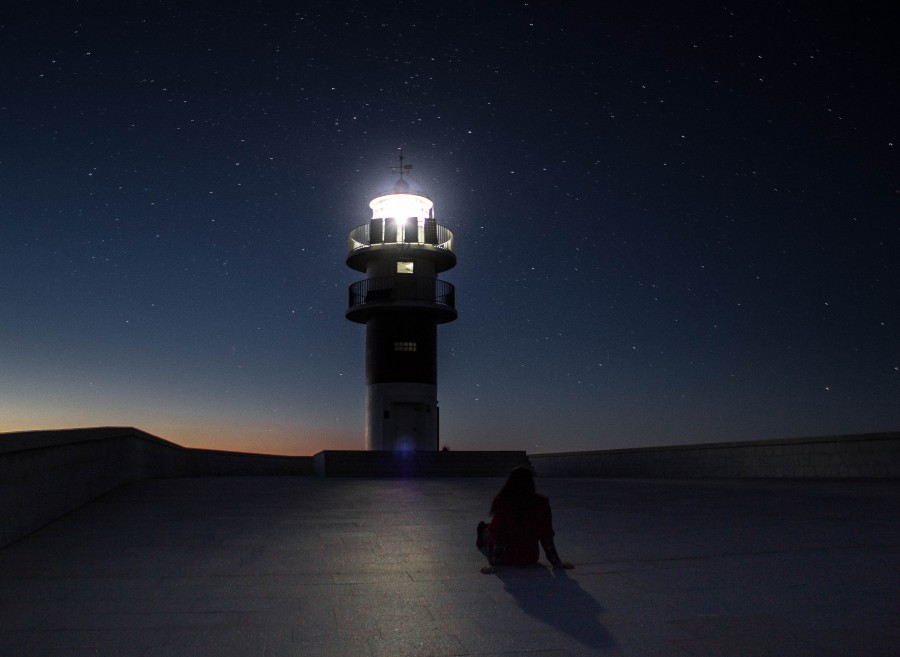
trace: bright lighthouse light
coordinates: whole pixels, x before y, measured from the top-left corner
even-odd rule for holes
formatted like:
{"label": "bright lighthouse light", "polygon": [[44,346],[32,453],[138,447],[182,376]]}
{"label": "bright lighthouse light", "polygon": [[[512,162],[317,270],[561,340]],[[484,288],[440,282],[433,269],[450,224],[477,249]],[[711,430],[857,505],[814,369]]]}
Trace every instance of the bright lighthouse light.
{"label": "bright lighthouse light", "polygon": [[433,202],[425,197],[414,194],[401,193],[378,196],[369,203],[370,207],[373,211],[373,218],[392,218],[403,219],[411,217],[422,219],[429,217],[430,211],[433,207]]}

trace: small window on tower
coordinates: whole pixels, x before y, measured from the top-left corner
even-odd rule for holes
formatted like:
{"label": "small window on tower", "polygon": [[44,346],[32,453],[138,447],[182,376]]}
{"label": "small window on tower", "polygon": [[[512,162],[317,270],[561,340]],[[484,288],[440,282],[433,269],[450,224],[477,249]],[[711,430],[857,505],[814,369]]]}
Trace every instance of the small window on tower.
{"label": "small window on tower", "polygon": [[414,271],[414,262],[408,262],[399,261],[397,264],[397,274],[412,274]]}
{"label": "small window on tower", "polygon": [[402,352],[413,352],[417,351],[417,343],[409,341],[398,341],[394,343],[394,350]]}

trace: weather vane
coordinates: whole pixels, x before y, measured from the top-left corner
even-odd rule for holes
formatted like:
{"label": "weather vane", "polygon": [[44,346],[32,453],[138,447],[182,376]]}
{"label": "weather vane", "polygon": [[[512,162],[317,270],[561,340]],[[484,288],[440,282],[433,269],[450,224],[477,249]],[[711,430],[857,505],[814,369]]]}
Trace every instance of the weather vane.
{"label": "weather vane", "polygon": [[398,148],[399,154],[399,166],[395,166],[391,167],[393,173],[399,174],[402,180],[403,174],[408,174],[412,168],[411,164],[403,165],[404,158],[405,159],[401,148]]}

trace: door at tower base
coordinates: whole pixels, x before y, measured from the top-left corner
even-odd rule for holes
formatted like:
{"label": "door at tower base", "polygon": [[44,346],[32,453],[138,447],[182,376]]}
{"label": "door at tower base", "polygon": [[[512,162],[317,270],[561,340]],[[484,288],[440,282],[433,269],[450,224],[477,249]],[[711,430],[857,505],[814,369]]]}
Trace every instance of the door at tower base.
{"label": "door at tower base", "polygon": [[390,382],[367,385],[366,406],[366,449],[371,450],[406,451],[434,451],[438,449],[438,419],[436,395],[436,385],[418,383]]}

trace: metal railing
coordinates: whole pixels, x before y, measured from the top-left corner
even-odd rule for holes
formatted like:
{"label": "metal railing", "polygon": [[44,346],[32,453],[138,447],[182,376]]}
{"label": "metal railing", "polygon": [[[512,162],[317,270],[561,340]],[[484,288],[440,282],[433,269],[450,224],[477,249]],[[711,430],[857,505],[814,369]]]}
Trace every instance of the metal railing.
{"label": "metal railing", "polygon": [[402,274],[391,276],[379,277],[362,280],[352,284],[349,289],[349,308],[372,303],[397,301],[406,302],[428,303],[455,309],[455,287],[450,283],[439,279]]}
{"label": "metal railing", "polygon": [[[404,238],[400,240],[398,232],[396,241],[377,241],[376,244],[408,244],[425,245],[453,252],[453,232],[445,226],[434,224],[420,229],[414,240]],[[360,249],[371,247],[370,228],[371,224],[367,223],[351,230],[348,240],[348,251],[353,252]]]}

